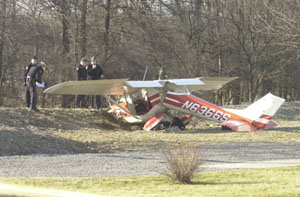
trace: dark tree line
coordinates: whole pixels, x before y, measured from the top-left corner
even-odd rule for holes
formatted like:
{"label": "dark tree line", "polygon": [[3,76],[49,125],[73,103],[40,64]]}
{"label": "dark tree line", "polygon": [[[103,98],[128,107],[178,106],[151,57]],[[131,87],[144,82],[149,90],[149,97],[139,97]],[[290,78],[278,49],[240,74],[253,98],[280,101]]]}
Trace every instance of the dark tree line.
{"label": "dark tree line", "polygon": [[[106,78],[129,78],[135,80],[142,80],[146,67],[148,67],[147,80],[157,79],[160,68],[163,68],[165,77],[170,78],[182,78],[203,76],[222,77],[232,76],[240,78],[214,94],[216,103],[221,104],[248,102],[253,101],[270,91],[279,96],[291,101],[300,99],[300,67],[298,63],[300,51],[300,0],[171,0],[120,0],[116,1],[108,0],[0,0],[0,106],[23,106],[24,87],[22,85],[22,74],[24,66],[28,64],[33,55],[37,55],[39,59],[48,62],[50,70],[44,74],[44,78],[52,85],[62,82],[75,79],[75,67],[83,57],[97,56],[98,62],[104,69]],[[66,97],[41,95],[42,104],[46,106],[71,106],[73,97]]]}

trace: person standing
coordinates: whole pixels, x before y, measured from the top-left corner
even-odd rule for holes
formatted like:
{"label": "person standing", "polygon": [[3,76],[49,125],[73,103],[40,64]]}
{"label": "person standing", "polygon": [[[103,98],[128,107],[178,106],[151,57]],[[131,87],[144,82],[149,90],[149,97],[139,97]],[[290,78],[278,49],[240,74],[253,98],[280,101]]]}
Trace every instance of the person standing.
{"label": "person standing", "polygon": [[[77,79],[78,81],[87,80],[87,75],[88,63],[87,65],[88,60],[86,58],[82,58],[80,63],[77,69]],[[83,106],[82,104],[85,97],[84,95],[76,95],[75,100],[75,104],[77,108],[81,108]]]}
{"label": "person standing", "polygon": [[[38,62],[38,60],[36,56],[33,56],[31,60],[31,63],[24,67],[24,86],[26,86],[27,75],[31,67],[36,66]],[[26,88],[25,98],[26,106],[24,107],[29,108],[30,108],[30,93],[29,88]]]}
{"label": "person standing", "polygon": [[[34,111],[38,112],[39,111],[36,106],[37,102],[37,93],[36,84],[37,82],[41,84],[45,85],[45,81],[44,83],[42,80],[43,71],[47,69],[48,67],[46,63],[42,62],[41,61],[41,65],[33,64],[28,71],[26,77],[26,86],[27,88],[26,93],[30,92],[28,97],[29,103],[27,103],[28,109]],[[27,97],[25,98],[27,99]],[[27,100],[25,101],[27,102]]]}
{"label": "person standing", "polygon": [[[91,59],[91,63],[88,67],[88,69],[87,73],[90,79],[93,80],[99,80],[104,78],[103,70],[102,69],[97,63],[96,57],[94,55]],[[89,100],[91,108],[92,109],[94,109],[94,99],[96,96],[96,105],[98,110],[101,111],[102,108],[101,103],[101,99],[100,95],[95,95],[97,96],[91,95],[90,96],[90,100]]]}

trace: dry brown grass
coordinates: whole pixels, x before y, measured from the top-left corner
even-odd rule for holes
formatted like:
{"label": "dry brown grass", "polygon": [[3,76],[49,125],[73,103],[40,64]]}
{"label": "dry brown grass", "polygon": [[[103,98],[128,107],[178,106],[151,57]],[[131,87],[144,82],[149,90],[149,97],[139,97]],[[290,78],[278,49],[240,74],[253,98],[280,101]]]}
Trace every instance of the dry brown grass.
{"label": "dry brown grass", "polygon": [[172,150],[170,150],[165,153],[166,159],[168,166],[167,168],[169,172],[168,175],[172,180],[177,181],[180,183],[187,184],[191,183],[191,180],[196,172],[198,171],[199,167],[203,162],[203,157],[199,148],[191,146],[184,145]]}
{"label": "dry brown grass", "polygon": [[29,112],[25,109],[7,108],[0,108],[0,155],[19,155],[39,153],[98,153],[117,152],[139,150],[163,150],[175,147],[181,144],[187,144],[197,146],[204,144],[250,141],[279,142],[290,143],[300,143],[300,127],[299,120],[300,108],[296,107],[294,110],[294,120],[284,119],[286,113],[290,113],[290,108],[285,108],[278,114],[284,117],[280,117],[275,120],[280,126],[270,131],[244,132],[223,131],[217,123],[195,118],[190,123],[185,131],[169,131],[165,130],[157,131],[143,131],[140,126],[127,124],[117,120],[105,112],[91,112],[85,109],[41,109],[40,113]]}

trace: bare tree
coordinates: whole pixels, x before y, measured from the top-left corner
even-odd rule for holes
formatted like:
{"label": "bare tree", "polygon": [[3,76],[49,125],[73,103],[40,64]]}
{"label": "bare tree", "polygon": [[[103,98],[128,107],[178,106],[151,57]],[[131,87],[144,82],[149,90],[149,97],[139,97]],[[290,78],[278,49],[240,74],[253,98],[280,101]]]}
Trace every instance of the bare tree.
{"label": "bare tree", "polygon": [[110,25],[111,13],[111,0],[107,0],[105,8],[106,12],[105,22],[105,26],[104,41],[104,59],[107,59],[108,55],[109,43]]}
{"label": "bare tree", "polygon": [[[157,79],[161,66],[168,78],[179,78],[203,76],[238,76],[240,80],[235,82],[210,97],[220,104],[253,101],[269,91],[290,100],[300,99],[300,69],[299,65],[300,53],[300,22],[300,0],[274,1],[269,0],[255,1],[217,0],[176,0],[172,1],[162,0],[141,1],[127,0],[114,1],[110,0],[0,0],[0,85],[1,97],[6,105],[15,106],[20,104],[19,100],[25,92],[20,84],[22,80],[20,76],[24,67],[32,55],[39,54],[39,59],[48,61],[52,68],[45,75],[46,79],[52,84],[74,79],[75,72],[74,67],[82,56],[97,56],[104,69],[106,77],[111,78],[127,77],[133,79],[142,79],[146,67],[148,67],[147,79]],[[54,96],[47,96],[44,103],[49,106],[70,106],[71,100],[58,99]],[[8,63],[14,72],[4,74]]]}
{"label": "bare tree", "polygon": [[88,0],[79,0],[79,7],[80,13],[79,28],[80,26],[79,33],[79,43],[80,55],[81,57],[85,57],[87,54],[86,55],[87,49],[87,22],[86,24],[87,10]]}
{"label": "bare tree", "polygon": [[[5,39],[4,36],[5,38],[6,20],[6,0],[1,0],[0,3],[0,96],[1,94],[2,87],[3,81],[3,68],[4,63],[3,59]],[[0,103],[1,105],[1,101],[0,99]]]}

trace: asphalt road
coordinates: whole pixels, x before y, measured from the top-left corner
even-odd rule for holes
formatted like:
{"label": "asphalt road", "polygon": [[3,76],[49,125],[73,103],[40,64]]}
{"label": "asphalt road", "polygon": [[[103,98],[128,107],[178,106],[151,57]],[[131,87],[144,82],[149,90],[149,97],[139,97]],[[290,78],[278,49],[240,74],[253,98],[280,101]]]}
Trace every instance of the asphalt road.
{"label": "asphalt road", "polygon": [[[132,176],[152,175],[165,174],[167,166],[164,155],[164,151],[135,151],[131,152],[104,154],[87,154],[65,155],[38,155],[16,156],[0,156],[0,177],[109,177]],[[200,147],[204,155],[204,163],[201,170],[206,171],[212,171],[236,169],[249,168],[257,168],[281,166],[300,166],[300,143],[282,143],[260,142],[241,142],[235,143],[231,142],[220,144],[204,145]]]}

